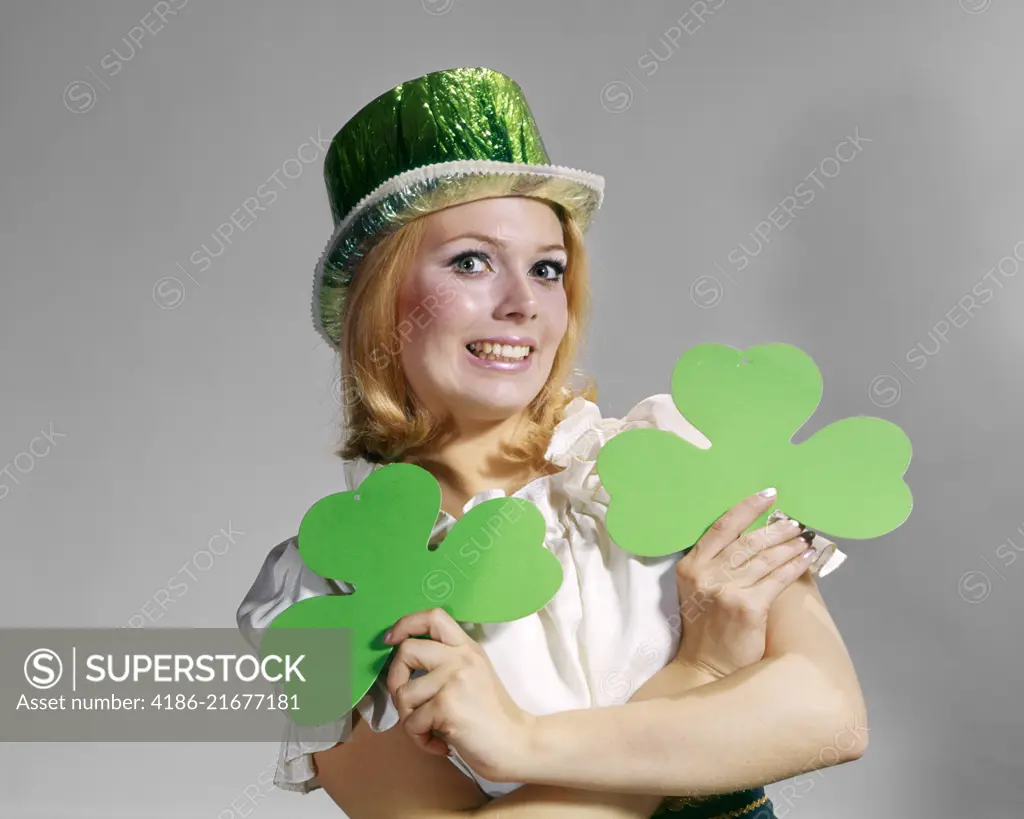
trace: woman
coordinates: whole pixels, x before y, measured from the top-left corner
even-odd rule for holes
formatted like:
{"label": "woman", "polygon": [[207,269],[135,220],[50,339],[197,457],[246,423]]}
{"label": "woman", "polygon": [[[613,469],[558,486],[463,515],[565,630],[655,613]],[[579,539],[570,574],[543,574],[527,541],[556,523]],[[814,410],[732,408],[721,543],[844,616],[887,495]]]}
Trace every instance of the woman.
{"label": "woman", "polygon": [[[485,68],[461,68],[427,75],[397,87],[363,108],[333,139],[324,167],[336,229],[317,267],[314,303],[316,328],[341,353],[347,412],[346,489],[355,489],[372,470],[391,462],[415,463],[431,472],[442,487],[442,508],[430,542],[437,549],[460,514],[493,497],[514,495],[536,503],[548,524],[544,544],[563,564],[563,584],[543,610],[510,623],[457,624],[440,608],[403,616],[391,630],[392,657],[369,693],[356,705],[351,741],[303,744],[292,731],[284,739],[276,784],[304,792],[321,787],[354,819],[379,816],[439,817],[468,812],[494,817],[773,817],[761,785],[861,755],[866,744],[864,704],[852,664],[808,570],[829,571],[844,556],[812,548],[824,539],[788,519],[742,534],[772,503],[771,493],[745,498],[719,520],[684,557],[645,558],[626,553],[611,542],[603,523],[608,501],[594,466],[603,441],[629,427],[670,429],[700,447],[710,443],[677,412],[668,395],[648,397],[621,419],[602,419],[588,389],[575,396],[565,385],[585,324],[588,270],[582,236],[601,200],[603,179],[550,163],[527,105],[513,80]],[[316,594],[359,593],[349,584],[321,579],[302,565],[293,537],[273,549],[238,612],[239,627],[254,646],[271,620],[295,601]],[[836,735],[857,725],[856,742],[836,743]]]}

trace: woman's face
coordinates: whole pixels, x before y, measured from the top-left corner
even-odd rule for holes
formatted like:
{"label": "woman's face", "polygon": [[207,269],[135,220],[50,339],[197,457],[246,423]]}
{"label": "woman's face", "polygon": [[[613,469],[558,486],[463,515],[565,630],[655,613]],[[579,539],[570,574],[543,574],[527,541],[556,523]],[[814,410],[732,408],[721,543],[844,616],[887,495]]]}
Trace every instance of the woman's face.
{"label": "woman's face", "polygon": [[[567,329],[568,311],[562,275],[568,260],[560,221],[550,206],[532,198],[512,196],[479,200],[428,214],[423,241],[418,255],[402,284],[400,299],[403,368],[415,395],[439,416],[450,410],[457,418],[469,420],[499,420],[523,411],[539,392],[550,374],[556,351]],[[490,354],[475,342],[491,343]]]}

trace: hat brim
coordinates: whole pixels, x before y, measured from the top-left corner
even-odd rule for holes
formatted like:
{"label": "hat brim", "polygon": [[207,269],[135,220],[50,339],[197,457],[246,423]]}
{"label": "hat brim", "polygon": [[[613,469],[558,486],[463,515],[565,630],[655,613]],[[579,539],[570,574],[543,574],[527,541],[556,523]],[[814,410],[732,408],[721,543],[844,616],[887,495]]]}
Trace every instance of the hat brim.
{"label": "hat brim", "polygon": [[316,266],[312,302],[312,315],[315,328],[330,346],[339,350],[347,290],[355,270],[371,248],[386,236],[419,216],[447,207],[496,196],[487,178],[501,178],[503,195],[534,196],[556,202],[570,213],[582,231],[586,231],[603,200],[604,178],[599,175],[569,167],[483,160],[461,160],[423,166],[398,175],[386,181],[355,205],[336,227]]}

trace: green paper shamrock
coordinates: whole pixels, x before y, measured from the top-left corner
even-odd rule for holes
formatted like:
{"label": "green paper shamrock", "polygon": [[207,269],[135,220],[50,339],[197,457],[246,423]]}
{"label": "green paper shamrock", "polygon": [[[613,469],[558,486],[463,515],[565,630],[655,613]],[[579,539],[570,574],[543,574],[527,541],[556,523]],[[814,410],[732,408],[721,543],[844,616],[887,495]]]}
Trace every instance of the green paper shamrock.
{"label": "green paper shamrock", "polygon": [[[692,347],[676,362],[671,381],[672,398],[682,415],[712,443],[709,449],[698,448],[672,432],[653,429],[626,430],[606,442],[598,456],[596,470],[611,500],[605,520],[610,537],[622,548],[637,555],[660,556],[690,549],[714,521],[745,497],[771,486],[778,488],[775,506],[807,526],[836,537],[862,539],[876,537],[899,527],[910,514],[913,499],[903,477],[911,459],[911,444],[899,426],[877,417],[850,417],[828,425],[798,445],[790,440],[815,411],[822,395],[822,376],[812,359],[800,349],[784,343],[768,343],[743,351],[715,343]],[[746,531],[763,526],[771,508],[756,519]]]}
{"label": "green paper shamrock", "polygon": [[301,695],[301,710],[291,711],[290,718],[300,725],[320,725],[349,712],[371,687],[394,647],[382,643],[383,632],[402,616],[434,607],[443,608],[453,619],[465,622],[508,622],[538,611],[554,596],[564,578],[560,562],[543,547],[547,525],[537,506],[520,498],[500,497],[479,503],[463,515],[435,549],[427,546],[440,511],[441,489],[431,473],[413,464],[390,464],[371,473],[357,489],[330,495],[316,502],[304,516],[298,531],[298,549],[307,567],[320,576],[353,584],[353,594],[311,597],[294,603],[272,621],[260,645],[261,656],[295,652],[295,639],[319,629],[349,629],[351,698],[337,696],[337,653],[323,647],[306,660],[315,679],[284,684],[285,693]]}

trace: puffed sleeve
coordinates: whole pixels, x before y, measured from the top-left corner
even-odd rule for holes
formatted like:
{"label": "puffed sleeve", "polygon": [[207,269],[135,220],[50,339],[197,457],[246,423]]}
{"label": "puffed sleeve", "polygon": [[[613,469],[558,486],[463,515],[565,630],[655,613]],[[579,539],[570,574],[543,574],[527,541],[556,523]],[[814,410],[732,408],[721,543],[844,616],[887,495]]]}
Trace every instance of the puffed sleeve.
{"label": "puffed sleeve", "polygon": [[[325,579],[311,571],[305,564],[298,550],[296,537],[292,537],[274,547],[267,556],[254,582],[238,608],[236,615],[237,625],[243,637],[257,652],[263,633],[276,616],[294,603],[315,596],[352,593],[354,589],[347,583]],[[324,739],[311,740],[307,737],[300,738],[297,727],[288,719],[281,744],[274,784],[283,789],[306,793],[321,787],[315,775],[312,753],[332,748],[342,736],[349,713],[327,726],[317,729],[317,736],[323,731]],[[385,666],[368,693],[357,703],[356,710],[374,731],[386,731],[398,723],[398,714],[385,684],[389,664]]]}

